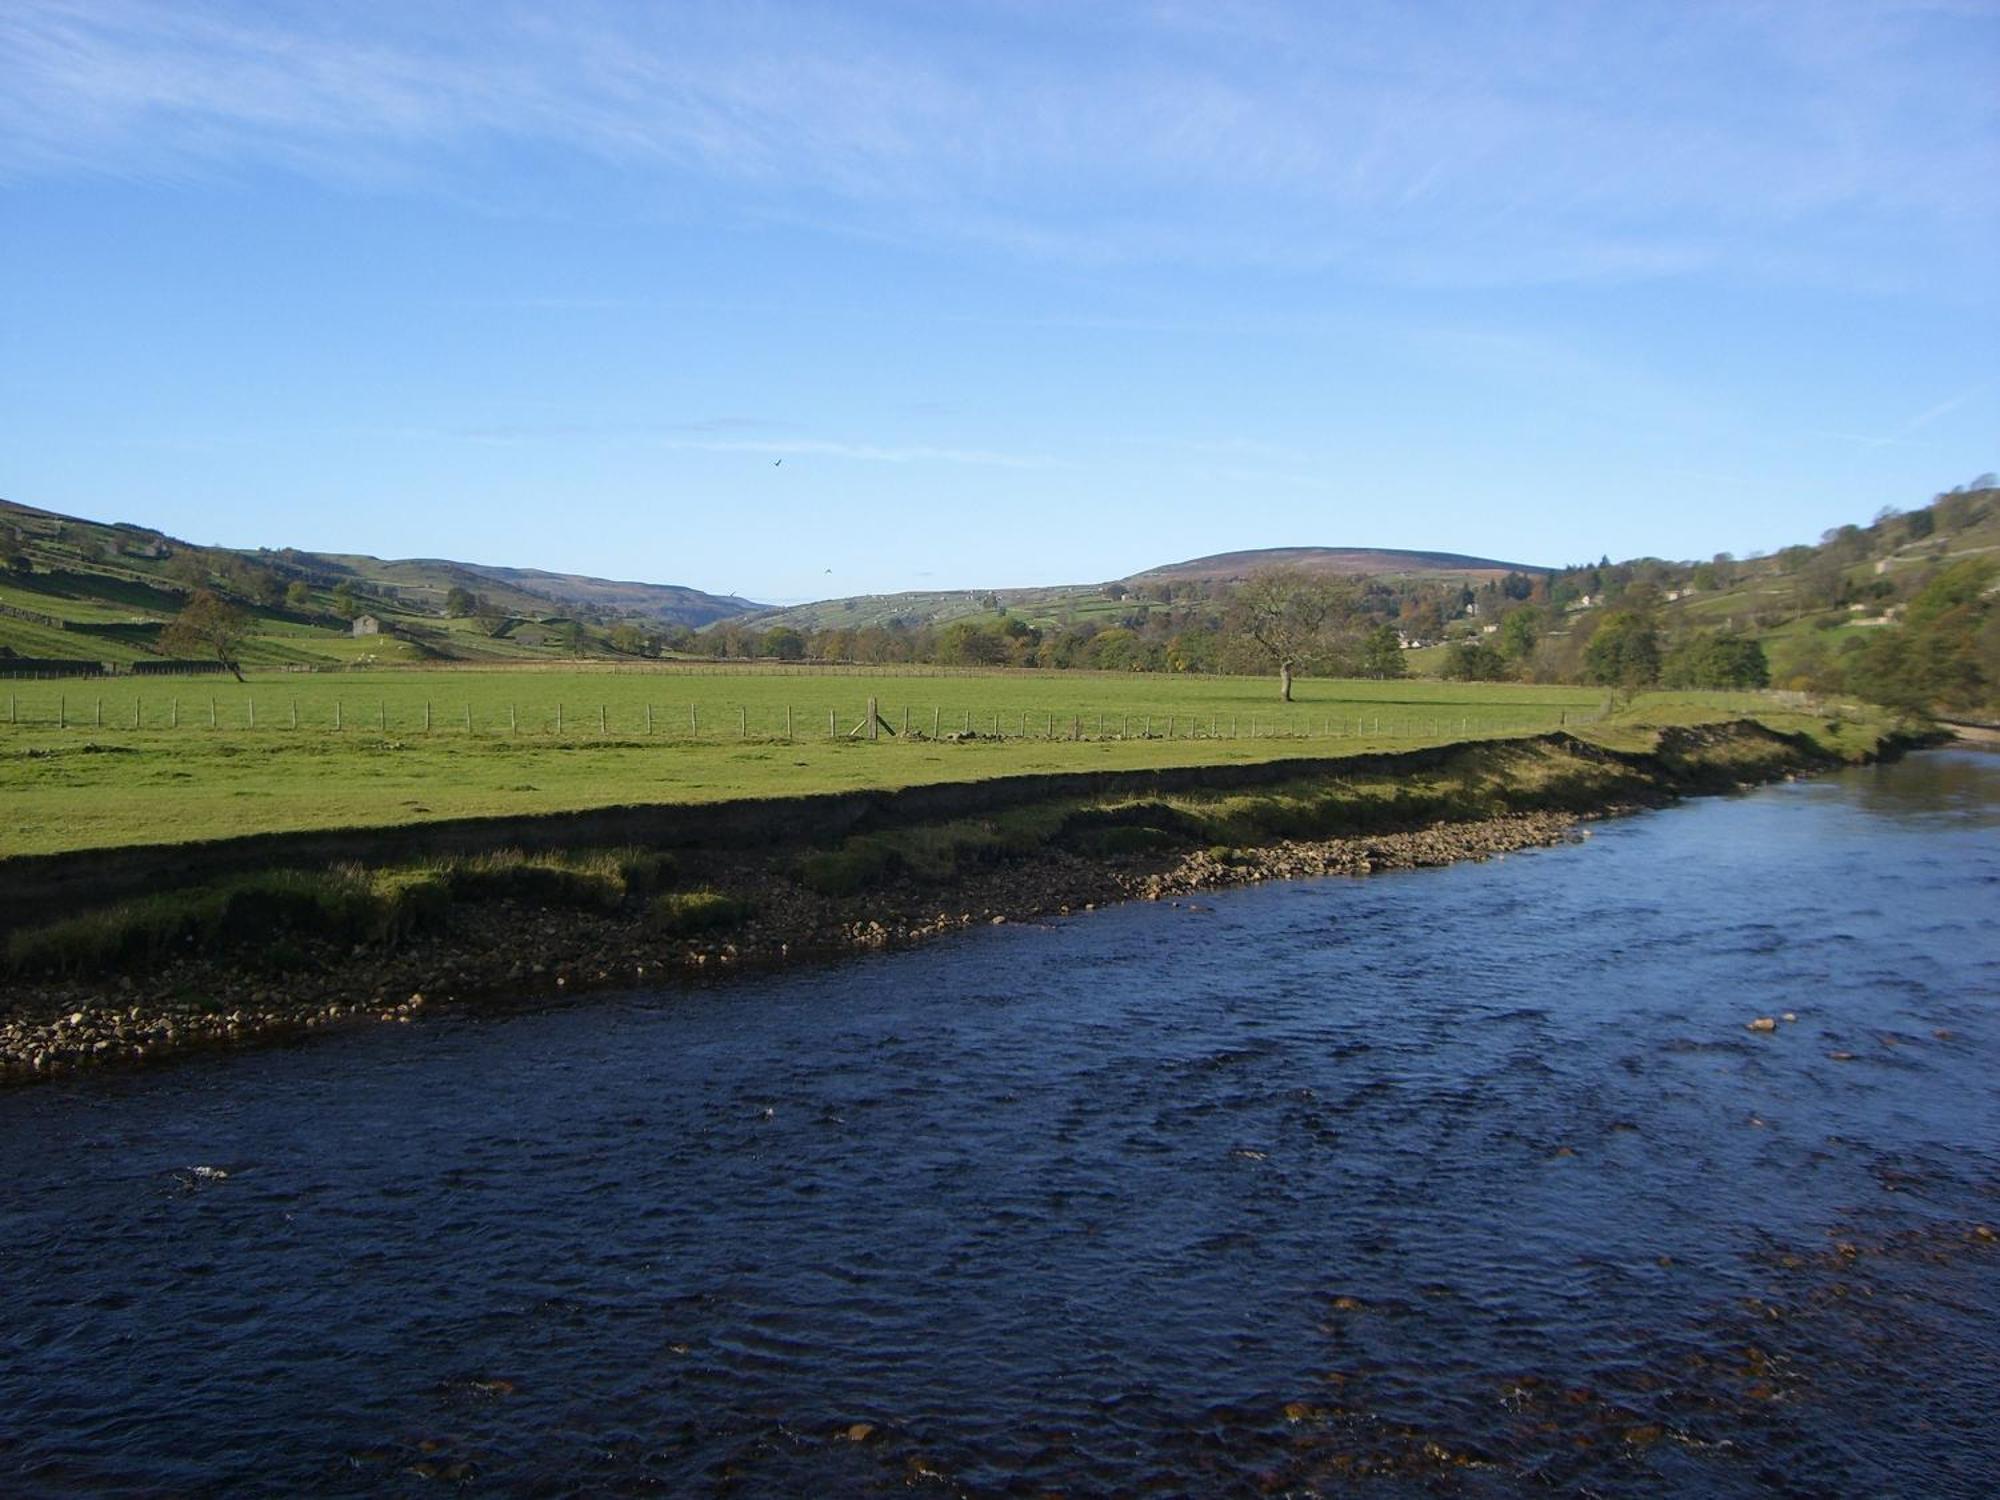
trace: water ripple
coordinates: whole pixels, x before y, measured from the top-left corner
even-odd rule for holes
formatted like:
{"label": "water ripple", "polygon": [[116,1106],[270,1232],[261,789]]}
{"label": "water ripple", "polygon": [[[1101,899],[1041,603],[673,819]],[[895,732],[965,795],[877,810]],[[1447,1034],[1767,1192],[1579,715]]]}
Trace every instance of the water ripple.
{"label": "water ripple", "polygon": [[528,1494],[1319,1493],[1513,1494],[1529,1484],[1592,1494],[1991,1493],[2000,1480],[1987,1424],[2000,1399],[2000,1103],[1991,1084],[2000,1060],[2000,764],[1956,753],[1608,824],[1591,841],[1492,864],[1242,890],[1200,914],[1136,905],[1044,928],[1011,927],[813,973],[423,1022],[423,1047],[404,1029],[1,1096],[0,1490],[10,1493],[414,1493],[444,1485]]}

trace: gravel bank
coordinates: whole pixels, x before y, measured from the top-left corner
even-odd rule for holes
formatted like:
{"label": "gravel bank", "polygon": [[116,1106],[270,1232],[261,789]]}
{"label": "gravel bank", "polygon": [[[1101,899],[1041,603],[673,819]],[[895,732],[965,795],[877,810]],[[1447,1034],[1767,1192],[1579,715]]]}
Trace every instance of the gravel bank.
{"label": "gravel bank", "polygon": [[286,970],[272,970],[256,950],[188,956],[113,979],[16,985],[0,1024],[0,1079],[17,1082],[54,1077],[81,1067],[149,1062],[210,1048],[285,1039],[344,1026],[409,1023],[428,1007],[543,996],[719,975],[915,943],[967,927],[1063,916],[1125,899],[1157,900],[1270,879],[1350,875],[1484,858],[1579,837],[1574,815],[1533,813],[1408,831],[1229,851],[1089,858],[1055,849],[975,871],[943,887],[898,881],[857,897],[819,896],[796,883],[789,855],[713,856],[691,864],[690,878],[749,903],[754,914],[721,936],[702,941],[663,937],[641,916],[542,909],[507,899],[455,907],[445,928],[388,950],[292,941]]}

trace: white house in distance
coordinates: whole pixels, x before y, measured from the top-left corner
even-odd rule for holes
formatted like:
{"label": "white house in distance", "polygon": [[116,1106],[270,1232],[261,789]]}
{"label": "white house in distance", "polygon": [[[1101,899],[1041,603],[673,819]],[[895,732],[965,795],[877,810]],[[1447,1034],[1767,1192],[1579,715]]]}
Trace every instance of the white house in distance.
{"label": "white house in distance", "polygon": [[375,636],[381,633],[381,620],[371,614],[363,614],[353,619],[351,633],[353,637]]}

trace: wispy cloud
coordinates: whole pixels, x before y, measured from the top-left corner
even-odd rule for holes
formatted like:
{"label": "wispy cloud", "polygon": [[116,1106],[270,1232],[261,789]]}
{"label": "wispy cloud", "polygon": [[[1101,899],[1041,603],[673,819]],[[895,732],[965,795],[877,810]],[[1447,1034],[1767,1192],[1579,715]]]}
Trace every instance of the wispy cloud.
{"label": "wispy cloud", "polygon": [[1693,1],[1669,8],[1542,3],[1136,4],[1076,7],[970,0],[948,12],[771,4],[412,4],[393,8],[134,0],[12,0],[0,14],[0,176],[86,171],[172,178],[272,165],[320,177],[504,200],[524,158],[602,165],[635,204],[679,199],[690,182],[728,195],[741,214],[871,236],[953,240],[1038,259],[1349,267],[1446,284],[1653,278],[1808,257],[1837,267],[1849,250],[1813,232],[1831,214],[1856,234],[1975,246],[1994,223],[1999,169],[1991,75],[2000,20],[1991,4],[1829,0],[1807,7]]}
{"label": "wispy cloud", "polygon": [[1865,452],[1884,448],[1917,446],[1911,442],[1920,432],[1978,399],[1994,388],[1995,381],[1984,381],[1969,387],[1918,412],[1886,433],[1869,434],[1815,429],[1820,435],[1835,437],[1854,444]]}
{"label": "wispy cloud", "polygon": [[1911,417],[1885,437],[1877,441],[1878,445],[1902,441],[1971,402],[1991,388],[1993,382],[1982,382],[1934,404]]}

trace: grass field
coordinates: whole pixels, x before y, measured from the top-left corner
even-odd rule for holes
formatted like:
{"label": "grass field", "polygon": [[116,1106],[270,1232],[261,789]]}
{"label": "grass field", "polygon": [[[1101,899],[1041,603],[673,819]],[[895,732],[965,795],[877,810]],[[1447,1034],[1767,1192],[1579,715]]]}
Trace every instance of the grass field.
{"label": "grass field", "polygon": [[[387,826],[430,819],[893,786],[1028,773],[1222,763],[1300,754],[1335,754],[1595,724],[1606,710],[1602,690],[1473,684],[1302,681],[1289,708],[1266,679],[1018,672],[960,676],[723,674],[666,670],[630,672],[427,671],[254,676],[247,685],[214,678],[0,683],[0,856],[132,844],[173,843],[266,831]],[[1657,695],[1669,718],[1710,717],[1774,706],[1756,695]],[[893,729],[873,742],[852,736],[871,695]]]}

